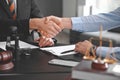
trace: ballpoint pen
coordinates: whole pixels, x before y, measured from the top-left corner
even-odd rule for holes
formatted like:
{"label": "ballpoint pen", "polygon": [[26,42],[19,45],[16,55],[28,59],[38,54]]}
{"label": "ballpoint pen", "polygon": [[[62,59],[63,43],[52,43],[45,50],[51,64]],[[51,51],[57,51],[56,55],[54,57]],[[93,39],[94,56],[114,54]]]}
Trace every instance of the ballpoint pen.
{"label": "ballpoint pen", "polygon": [[70,53],[68,52],[73,52],[75,50],[68,50],[63,52],[60,54]]}

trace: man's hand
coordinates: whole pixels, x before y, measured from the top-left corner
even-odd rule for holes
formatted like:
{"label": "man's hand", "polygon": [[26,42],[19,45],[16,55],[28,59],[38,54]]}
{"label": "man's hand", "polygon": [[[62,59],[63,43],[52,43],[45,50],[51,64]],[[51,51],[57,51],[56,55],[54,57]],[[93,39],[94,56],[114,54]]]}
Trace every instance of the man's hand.
{"label": "man's hand", "polygon": [[52,21],[58,25],[61,29],[64,29],[63,21],[61,20],[64,19],[56,16],[49,16],[45,18],[47,19],[46,22],[51,21]]}
{"label": "man's hand", "polygon": [[39,39],[35,40],[37,43],[38,41],[38,43],[40,47],[53,46],[54,44],[54,40],[53,42],[52,38],[46,38],[45,36],[41,36]]}
{"label": "man's hand", "polygon": [[72,22],[71,18],[62,18],[55,16],[48,16],[47,18],[51,21],[55,22],[61,29],[66,29],[64,28],[68,29],[72,29]]}
{"label": "man's hand", "polygon": [[92,48],[93,47],[92,43],[86,40],[85,41],[76,43],[75,47],[75,51],[81,53],[81,54],[85,54],[88,48],[89,51],[91,47]]}
{"label": "man's hand", "polygon": [[58,24],[51,20],[49,20],[50,18],[45,17],[43,18],[34,18],[30,19],[30,23],[29,21],[30,27],[32,29],[37,29],[41,34],[41,35],[46,37],[51,38],[55,37],[58,33],[62,31],[62,29]]}
{"label": "man's hand", "polygon": [[54,16],[47,16],[49,17],[39,18],[34,18],[30,19],[29,24],[30,24],[30,28],[32,29],[36,29],[40,32],[42,36],[44,36],[48,38],[53,38],[54,37],[60,32],[64,29],[66,28],[67,29],[72,29],[72,22],[70,18],[62,18]]}

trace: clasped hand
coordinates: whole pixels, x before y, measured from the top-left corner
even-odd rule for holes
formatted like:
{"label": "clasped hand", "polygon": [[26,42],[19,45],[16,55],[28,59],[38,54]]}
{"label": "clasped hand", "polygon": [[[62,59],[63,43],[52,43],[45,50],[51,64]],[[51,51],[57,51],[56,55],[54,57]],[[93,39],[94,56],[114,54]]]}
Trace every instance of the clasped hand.
{"label": "clasped hand", "polygon": [[30,23],[28,24],[30,24],[30,28],[33,29],[37,29],[38,31],[39,33],[40,31],[41,37],[35,41],[39,42],[38,43],[40,47],[49,46],[55,45],[54,44],[54,43],[52,39],[54,37],[60,32],[61,32],[63,28],[61,20],[59,17],[51,16],[47,16],[49,17],[39,18],[34,18],[30,19]]}
{"label": "clasped hand", "polygon": [[59,32],[61,32],[63,28],[61,18],[53,16],[47,16],[49,17],[39,18],[33,18],[30,20],[30,24],[31,28],[39,30],[37,31],[40,32],[42,36],[44,36],[48,38],[52,38],[56,36]]}

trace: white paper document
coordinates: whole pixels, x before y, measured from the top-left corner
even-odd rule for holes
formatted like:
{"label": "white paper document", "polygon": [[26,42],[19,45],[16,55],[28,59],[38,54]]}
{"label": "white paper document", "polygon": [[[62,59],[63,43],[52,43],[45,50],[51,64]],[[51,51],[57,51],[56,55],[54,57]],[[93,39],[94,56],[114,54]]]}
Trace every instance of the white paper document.
{"label": "white paper document", "polygon": [[120,73],[120,65],[116,65],[113,69],[113,73],[114,72]]}
{"label": "white paper document", "polygon": [[[19,41],[19,44],[20,48],[32,48],[30,49],[34,48],[38,48],[38,47],[27,43],[22,41]],[[6,42],[0,42],[0,48],[4,49],[5,51],[6,49]],[[15,44],[15,41],[11,41],[11,44]]]}
{"label": "white paper document", "polygon": [[62,52],[70,50],[74,50],[75,46],[76,45],[66,45],[64,46],[49,47],[43,48],[40,49],[45,50],[52,53],[54,55],[58,56],[62,56],[66,55],[77,54],[75,53],[77,52],[73,51],[67,53],[61,54]]}

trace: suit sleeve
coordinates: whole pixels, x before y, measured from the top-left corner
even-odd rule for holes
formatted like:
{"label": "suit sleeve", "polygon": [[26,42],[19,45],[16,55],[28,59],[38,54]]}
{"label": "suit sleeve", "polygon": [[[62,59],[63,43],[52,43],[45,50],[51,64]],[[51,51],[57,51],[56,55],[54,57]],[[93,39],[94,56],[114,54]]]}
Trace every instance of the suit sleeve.
{"label": "suit sleeve", "polygon": [[32,1],[31,8],[31,16],[30,14],[31,18],[42,18],[43,16],[43,15],[40,11],[39,7],[36,1],[34,0],[30,0]]}
{"label": "suit sleeve", "polygon": [[[0,19],[0,26],[1,26],[0,30],[0,34],[2,34],[2,35],[6,33],[6,35],[10,34],[10,27],[13,26],[17,26],[18,30],[18,33],[24,33],[29,34],[29,18],[28,20],[26,19],[22,20],[18,20],[6,19]],[[26,27],[25,28],[25,26],[26,26]]]}

